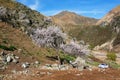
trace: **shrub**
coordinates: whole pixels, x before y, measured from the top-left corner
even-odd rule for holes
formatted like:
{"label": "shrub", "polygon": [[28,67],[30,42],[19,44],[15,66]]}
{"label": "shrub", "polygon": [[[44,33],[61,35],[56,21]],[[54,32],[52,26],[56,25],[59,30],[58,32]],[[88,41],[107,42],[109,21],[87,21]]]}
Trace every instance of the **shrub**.
{"label": "shrub", "polygon": [[61,49],[65,52],[71,54],[71,55],[82,56],[88,55],[90,52],[89,47],[88,49],[88,45],[80,44],[79,44],[76,42],[72,40],[71,39],[70,43],[61,45]]}
{"label": "shrub", "polygon": [[111,68],[116,69],[120,69],[120,65],[118,64],[114,61],[105,61]]}
{"label": "shrub", "polygon": [[8,51],[13,51],[17,49],[15,46],[10,46],[8,47],[4,45],[0,45],[0,48]]}
{"label": "shrub", "polygon": [[0,48],[6,50],[8,49],[8,47],[3,45],[0,45]]}
{"label": "shrub", "polygon": [[75,59],[75,57],[70,55],[65,55],[64,57],[64,61],[65,59],[69,64],[70,61],[74,61]]}
{"label": "shrub", "polygon": [[74,61],[75,60],[75,56],[67,54],[62,51],[60,51],[59,56],[60,54],[60,58],[68,62],[69,64],[69,61]]}
{"label": "shrub", "polygon": [[107,59],[112,61],[116,61],[116,60],[117,57],[115,53],[111,52],[107,54]]}
{"label": "shrub", "polygon": [[10,51],[13,51],[17,49],[15,46],[11,46],[7,49]]}

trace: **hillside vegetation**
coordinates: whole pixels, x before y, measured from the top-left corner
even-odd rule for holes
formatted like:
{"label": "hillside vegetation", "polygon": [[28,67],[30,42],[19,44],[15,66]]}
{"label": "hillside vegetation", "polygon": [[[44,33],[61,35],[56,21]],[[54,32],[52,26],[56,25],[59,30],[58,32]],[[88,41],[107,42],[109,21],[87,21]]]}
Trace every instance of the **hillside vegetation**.
{"label": "hillside vegetation", "polygon": [[[41,48],[35,45],[29,37],[30,36],[28,36],[18,29],[13,28],[12,26],[6,23],[2,22],[0,22],[0,45],[8,47],[10,46],[14,46],[17,50],[21,49],[23,51],[19,54],[23,56],[26,55],[26,57],[30,57],[31,56],[36,57],[36,59],[37,59],[44,62],[48,61],[49,62],[46,57],[47,55],[51,55],[48,53],[52,53],[54,54],[56,53],[54,49]],[[5,49],[3,48],[4,49],[0,48],[0,52],[1,51]],[[18,53],[17,51],[16,54]]]}
{"label": "hillside vegetation", "polygon": [[94,26],[90,26],[92,27],[81,28],[83,29],[79,28],[78,28],[71,30],[69,34],[73,37],[74,37],[78,40],[83,40],[89,44],[90,44],[91,48],[96,47],[94,46],[100,45],[106,42],[106,41],[110,41],[108,40],[112,39],[113,35],[112,32],[111,27],[105,26],[106,27]]}
{"label": "hillside vegetation", "polygon": [[70,30],[80,27],[85,27],[89,25],[93,25],[99,20],[96,19],[83,16],[80,15],[73,12],[67,11],[63,11],[53,16],[52,17],[52,21],[56,24],[62,27],[63,30],[68,33]]}

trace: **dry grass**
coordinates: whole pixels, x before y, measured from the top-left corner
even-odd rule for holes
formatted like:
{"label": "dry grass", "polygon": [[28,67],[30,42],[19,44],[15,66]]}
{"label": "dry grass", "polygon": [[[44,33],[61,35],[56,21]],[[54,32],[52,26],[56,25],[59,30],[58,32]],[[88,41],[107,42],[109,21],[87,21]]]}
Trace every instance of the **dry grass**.
{"label": "dry grass", "polygon": [[25,34],[21,31],[18,29],[14,28],[10,25],[6,23],[0,22],[0,44],[8,46],[12,45],[16,47],[17,49],[21,49],[24,51],[20,54],[24,54],[28,56],[31,55],[36,57],[40,60],[44,62],[45,62],[49,61],[46,59],[46,56],[50,54],[51,53],[55,54],[56,53],[55,50],[51,49],[48,51],[49,50],[45,48],[41,48],[33,44],[32,40]]}

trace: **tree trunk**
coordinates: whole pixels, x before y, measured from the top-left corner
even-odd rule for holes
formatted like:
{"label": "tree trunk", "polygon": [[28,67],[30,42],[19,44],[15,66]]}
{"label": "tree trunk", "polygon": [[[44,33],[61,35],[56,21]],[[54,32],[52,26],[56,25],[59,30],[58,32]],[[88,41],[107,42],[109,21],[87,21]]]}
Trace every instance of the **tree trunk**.
{"label": "tree trunk", "polygon": [[59,53],[59,49],[56,49],[58,61],[58,67],[60,71],[60,69],[61,61]]}

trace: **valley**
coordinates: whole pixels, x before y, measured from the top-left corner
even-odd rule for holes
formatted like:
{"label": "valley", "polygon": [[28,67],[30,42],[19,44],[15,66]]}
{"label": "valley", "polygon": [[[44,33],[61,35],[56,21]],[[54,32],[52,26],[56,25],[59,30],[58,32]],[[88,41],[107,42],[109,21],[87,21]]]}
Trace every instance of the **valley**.
{"label": "valley", "polygon": [[[120,6],[118,6],[109,11],[103,18],[99,19],[83,16],[74,12],[68,11],[63,11],[55,15],[50,16],[46,16],[35,10],[33,10],[27,6],[19,2],[12,0],[0,0],[0,80],[57,80],[110,80],[120,80],[120,24]],[[110,67],[106,68],[100,67],[98,66],[103,63],[107,64]]]}

